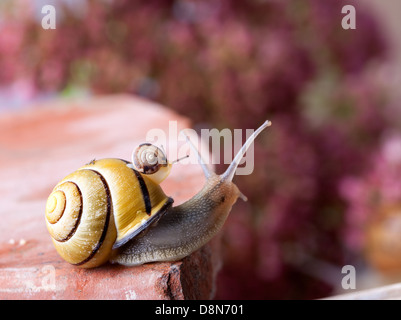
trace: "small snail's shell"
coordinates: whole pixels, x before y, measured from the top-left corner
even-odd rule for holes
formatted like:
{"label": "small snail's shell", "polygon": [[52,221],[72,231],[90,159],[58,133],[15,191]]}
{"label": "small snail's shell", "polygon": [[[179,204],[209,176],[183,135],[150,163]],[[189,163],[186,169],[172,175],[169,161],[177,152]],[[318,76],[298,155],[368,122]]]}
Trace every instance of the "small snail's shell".
{"label": "small snail's shell", "polygon": [[136,148],[132,154],[132,161],[135,169],[144,174],[153,181],[158,184],[162,182],[169,174],[171,169],[171,163],[168,162],[164,152],[156,146],[149,143],[143,143]]}
{"label": "small snail's shell", "polygon": [[146,174],[150,174],[154,173],[159,170],[160,166],[167,166],[167,159],[163,151],[154,145],[147,143],[143,143],[136,148],[133,153],[132,159],[134,164],[138,171],[142,172]]}
{"label": "small snail's shell", "polygon": [[128,162],[118,159],[104,159],[93,161],[69,175],[56,185],[48,199],[46,207],[46,224],[58,253],[67,261],[72,264],[88,268],[97,266],[107,261],[110,257],[112,249],[120,246],[139,233],[151,223],[157,220],[171,205],[173,200],[165,195],[160,186],[145,176],[127,166]]}

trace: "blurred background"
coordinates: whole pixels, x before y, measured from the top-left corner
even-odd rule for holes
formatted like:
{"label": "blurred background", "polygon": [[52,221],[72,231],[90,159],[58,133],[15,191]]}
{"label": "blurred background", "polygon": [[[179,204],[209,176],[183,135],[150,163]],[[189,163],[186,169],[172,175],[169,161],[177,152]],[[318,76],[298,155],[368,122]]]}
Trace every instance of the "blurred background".
{"label": "blurred background", "polygon": [[[307,299],[323,297],[341,292],[342,266],[351,264],[357,269],[357,289],[401,280],[401,107],[400,103],[401,45],[400,0],[362,0],[358,1],[324,0],[243,0],[194,1],[62,0],[1,0],[0,5],[0,113],[31,107],[33,102],[103,94],[130,93],[156,101],[190,118],[196,128],[257,128],[265,118],[272,120],[273,126],[255,142],[255,174],[235,178],[235,182],[250,200],[236,203],[225,227],[223,238],[224,264],[218,276],[217,299]],[[344,30],[341,26],[343,5],[354,4],[356,11],[356,30]],[[57,13],[55,30],[43,30],[41,6],[53,4]]]}

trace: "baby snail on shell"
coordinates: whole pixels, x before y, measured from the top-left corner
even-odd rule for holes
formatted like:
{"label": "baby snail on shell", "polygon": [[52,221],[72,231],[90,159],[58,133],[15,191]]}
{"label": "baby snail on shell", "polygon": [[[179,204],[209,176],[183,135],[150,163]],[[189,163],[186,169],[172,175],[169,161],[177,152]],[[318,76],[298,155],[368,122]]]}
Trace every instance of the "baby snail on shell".
{"label": "baby snail on shell", "polygon": [[46,208],[46,224],[57,252],[69,263],[84,268],[97,267],[109,261],[129,266],[158,261],[176,261],[182,259],[203,246],[221,229],[233,205],[239,196],[246,200],[232,181],[236,170],[243,156],[258,134],[265,128],[271,125],[271,121],[265,121],[247,140],[224,173],[219,175],[209,170],[194,146],[187,137],[188,143],[196,153],[206,178],[206,184],[195,196],[178,206],[172,206],[174,200],[167,196],[159,185],[169,174],[172,166],[161,149],[147,143],[141,144],[132,154],[132,164],[124,160],[111,158],[92,161],[66,177],[55,186],[47,201]]}

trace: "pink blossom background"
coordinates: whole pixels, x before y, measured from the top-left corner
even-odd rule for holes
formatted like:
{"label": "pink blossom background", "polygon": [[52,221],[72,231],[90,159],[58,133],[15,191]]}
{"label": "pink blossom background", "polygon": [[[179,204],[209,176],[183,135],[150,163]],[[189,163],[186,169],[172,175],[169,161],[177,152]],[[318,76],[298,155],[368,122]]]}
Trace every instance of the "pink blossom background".
{"label": "pink blossom background", "polygon": [[[159,102],[191,118],[196,128],[257,128],[265,118],[275,123],[255,144],[255,174],[236,178],[240,190],[245,190],[249,201],[237,203],[226,225],[223,236],[224,265],[219,275],[216,299],[310,299],[330,295],[339,283],[333,274],[346,264],[359,264],[364,258],[365,239],[364,227],[371,216],[376,214],[381,206],[401,200],[401,139],[398,102],[394,98],[390,59],[393,47],[375,14],[364,6],[357,5],[357,30],[341,29],[341,7],[348,3],[338,0],[257,1],[247,0],[192,1],[188,0],[120,1],[50,1],[4,0],[0,5],[0,111],[29,107],[32,101],[73,96],[115,93],[133,93]],[[43,30],[41,26],[41,6],[52,3],[57,9],[57,30]]]}

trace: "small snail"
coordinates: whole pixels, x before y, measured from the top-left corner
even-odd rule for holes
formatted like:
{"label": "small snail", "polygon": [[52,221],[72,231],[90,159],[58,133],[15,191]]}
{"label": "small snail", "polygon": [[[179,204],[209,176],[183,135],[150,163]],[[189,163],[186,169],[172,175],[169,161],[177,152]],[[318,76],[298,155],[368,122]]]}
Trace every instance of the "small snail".
{"label": "small snail", "polygon": [[[157,261],[176,261],[190,254],[204,245],[221,229],[233,205],[239,197],[245,198],[232,181],[236,170],[243,156],[258,134],[265,128],[271,125],[271,121],[267,121],[257,129],[242,147],[228,168],[221,176],[209,170],[198,153],[198,158],[207,180],[202,190],[189,200],[178,206],[172,206],[173,200],[165,194],[159,185],[169,174],[172,164],[168,162],[162,150],[150,144],[142,144],[133,153],[132,162],[135,166],[125,160],[117,159],[108,159],[94,160],[66,177],[55,186],[46,203],[46,224],[57,251],[68,263],[85,268],[96,267],[108,261],[130,266]],[[188,138],[187,139],[193,149],[197,151]]]}

